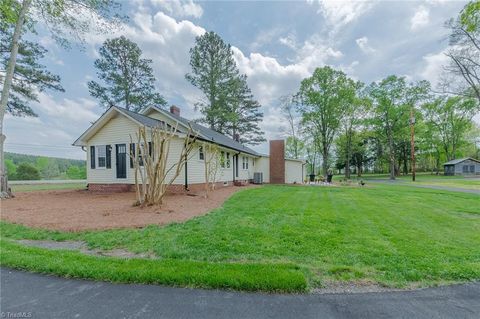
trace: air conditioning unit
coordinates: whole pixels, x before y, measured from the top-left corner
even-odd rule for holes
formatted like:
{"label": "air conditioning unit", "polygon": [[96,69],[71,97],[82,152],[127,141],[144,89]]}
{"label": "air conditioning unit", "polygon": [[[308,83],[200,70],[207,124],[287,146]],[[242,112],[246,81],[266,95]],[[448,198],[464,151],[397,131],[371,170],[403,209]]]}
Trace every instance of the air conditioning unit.
{"label": "air conditioning unit", "polygon": [[261,172],[254,172],[253,181],[254,184],[263,184],[263,173]]}

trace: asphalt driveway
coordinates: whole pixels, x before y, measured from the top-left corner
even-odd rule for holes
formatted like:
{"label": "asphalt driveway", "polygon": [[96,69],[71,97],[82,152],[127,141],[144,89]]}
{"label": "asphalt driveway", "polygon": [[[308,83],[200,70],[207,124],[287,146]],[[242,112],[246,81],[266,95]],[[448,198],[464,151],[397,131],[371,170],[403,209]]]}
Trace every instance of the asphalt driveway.
{"label": "asphalt driveway", "polygon": [[210,290],[176,288],[157,286],[116,284],[59,278],[1,268],[0,272],[1,280],[0,301],[2,318],[12,317],[19,314],[31,318],[264,318],[480,318],[480,283],[474,283],[414,291],[378,293],[306,295],[274,295],[254,293],[244,293]]}

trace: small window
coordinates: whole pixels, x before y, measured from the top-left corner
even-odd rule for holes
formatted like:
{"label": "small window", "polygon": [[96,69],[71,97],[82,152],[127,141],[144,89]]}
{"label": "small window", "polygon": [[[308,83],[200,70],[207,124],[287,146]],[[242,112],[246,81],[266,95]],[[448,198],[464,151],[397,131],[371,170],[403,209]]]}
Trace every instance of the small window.
{"label": "small window", "polygon": [[199,160],[204,160],[204,157],[203,146],[200,146],[199,149]]}
{"label": "small window", "polygon": [[248,157],[244,156],[242,158],[242,167],[244,170],[248,170],[248,165],[249,165],[248,161],[249,163]]}
{"label": "small window", "polygon": [[225,152],[223,151],[221,151],[220,156],[220,164],[222,168],[225,168]]}
{"label": "small window", "polygon": [[463,165],[462,169],[463,173],[468,173],[468,165]]}
{"label": "small window", "polygon": [[474,173],[475,171],[475,166],[474,165],[470,165],[470,173]]}
{"label": "small window", "polygon": [[229,168],[230,168],[230,153],[227,152],[226,155],[226,167]]}
{"label": "small window", "polygon": [[106,145],[100,145],[102,146],[97,146],[97,166],[100,168],[105,168],[106,166]]}

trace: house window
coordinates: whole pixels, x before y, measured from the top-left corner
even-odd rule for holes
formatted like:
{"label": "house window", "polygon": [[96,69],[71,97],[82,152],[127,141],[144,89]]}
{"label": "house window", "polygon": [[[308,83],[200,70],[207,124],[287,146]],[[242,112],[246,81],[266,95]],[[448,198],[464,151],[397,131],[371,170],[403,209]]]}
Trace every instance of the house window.
{"label": "house window", "polygon": [[225,168],[225,152],[223,151],[221,151],[220,156],[220,164],[222,168]]}
{"label": "house window", "polygon": [[226,167],[229,168],[230,168],[230,153],[227,152],[226,155]]}
{"label": "house window", "polygon": [[463,165],[462,170],[463,173],[468,173],[468,165]]}
{"label": "house window", "polygon": [[244,156],[242,158],[242,167],[244,170],[248,170],[248,157]]}
{"label": "house window", "polygon": [[474,165],[470,165],[470,173],[474,173],[475,171],[475,166]]}
{"label": "house window", "polygon": [[97,155],[97,167],[100,168],[105,168],[106,166],[106,145],[101,145],[96,147]]}
{"label": "house window", "polygon": [[204,160],[204,157],[203,146],[200,146],[199,149],[199,160]]}

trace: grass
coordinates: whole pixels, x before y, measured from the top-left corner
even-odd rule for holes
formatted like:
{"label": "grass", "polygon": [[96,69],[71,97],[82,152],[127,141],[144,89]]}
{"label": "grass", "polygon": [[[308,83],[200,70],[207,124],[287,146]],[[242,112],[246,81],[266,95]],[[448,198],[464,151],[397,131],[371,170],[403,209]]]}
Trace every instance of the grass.
{"label": "grass", "polygon": [[14,184],[10,185],[13,193],[18,192],[29,192],[33,191],[54,190],[60,190],[85,189],[87,184],[83,183],[59,183],[57,184]]}
{"label": "grass", "polygon": [[54,274],[68,277],[128,283],[165,284],[171,285],[210,288],[225,288],[250,291],[303,292],[306,288],[306,282],[304,276],[298,267],[282,264],[272,265],[248,263],[241,264],[221,263],[212,263],[182,260],[165,260],[125,259],[106,257],[97,257],[66,250],[56,251],[18,245],[9,241],[1,240],[0,265],[37,272]]}
{"label": "grass", "polygon": [[[266,268],[286,264],[295,265],[294,278],[301,273],[308,278],[309,288],[323,286],[326,282],[345,281],[368,281],[391,287],[428,286],[449,282],[459,282],[480,279],[480,202],[479,195],[400,186],[370,184],[365,188],[343,187],[267,186],[240,192],[234,195],[220,209],[181,224],[172,224],[164,227],[150,226],[145,228],[75,233],[55,232],[28,228],[23,226],[1,223],[0,229],[3,239],[22,239],[83,240],[92,248],[105,250],[121,248],[140,253],[150,253],[167,260],[181,262],[199,262],[208,265],[225,265],[264,264]],[[243,289],[241,285],[231,283],[237,279],[223,276],[224,285],[205,283],[203,279],[196,279],[197,283],[210,287],[225,287]],[[281,282],[274,290],[293,291],[287,279],[277,279]],[[56,252],[42,252],[44,262],[55,260]],[[16,248],[5,251],[2,246],[2,264],[6,255],[14,254]],[[271,284],[259,284],[255,289],[271,291]],[[20,259],[27,258],[30,252],[23,251]],[[179,281],[174,284],[190,284],[190,281]],[[292,279],[296,288],[300,279]],[[266,272],[265,277],[276,276]],[[240,276],[241,270],[232,276]],[[10,262],[17,260],[11,256]],[[247,285],[248,290],[254,287]]]}

